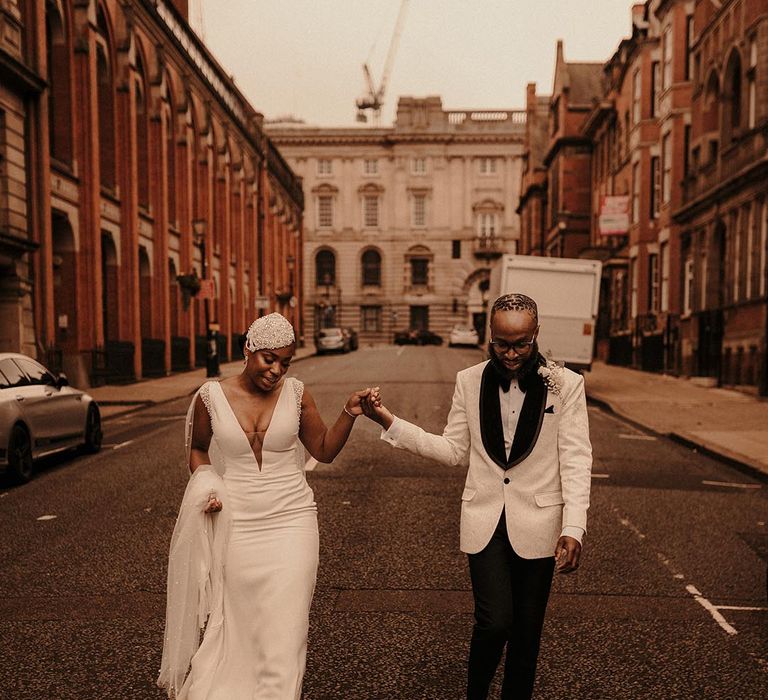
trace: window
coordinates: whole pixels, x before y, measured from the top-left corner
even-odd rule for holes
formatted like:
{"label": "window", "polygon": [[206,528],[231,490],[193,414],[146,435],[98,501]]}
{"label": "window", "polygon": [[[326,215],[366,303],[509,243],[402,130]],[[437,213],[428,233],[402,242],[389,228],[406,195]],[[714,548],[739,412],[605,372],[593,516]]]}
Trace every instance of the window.
{"label": "window", "polygon": [[55,379],[43,366],[33,360],[20,358],[15,361],[28,376],[32,385],[55,385]]}
{"label": "window", "polygon": [[632,121],[635,126],[641,121],[641,95],[642,87],[640,70],[638,67],[633,74],[633,87],[632,110]]}
{"label": "window", "polygon": [[688,175],[690,167],[690,156],[691,126],[689,125],[684,125],[683,152],[683,156],[684,160],[683,165],[683,171],[684,177]]}
{"label": "window", "polygon": [[461,259],[461,240],[457,239],[452,241],[452,259]]}
{"label": "window", "polygon": [[411,266],[411,286],[428,286],[429,261],[428,259],[420,258],[413,258],[410,260]]}
{"label": "window", "polygon": [[694,271],[694,260],[689,256],[685,261],[684,266],[683,295],[683,314],[690,314],[692,310]]}
{"label": "window", "polygon": [[335,254],[329,250],[322,250],[317,253],[315,260],[316,270],[316,286],[333,286],[336,282],[336,277]]}
{"label": "window", "polygon": [[478,221],[477,230],[478,236],[490,238],[496,236],[498,225],[497,227],[498,214],[491,212],[483,212],[478,215]]}
{"label": "window", "polygon": [[317,159],[317,176],[329,176],[333,174],[332,167],[332,159]]}
{"label": "window", "polygon": [[411,166],[411,170],[412,174],[417,175],[425,175],[427,172],[427,165],[425,157],[417,157],[412,159]]}
{"label": "window", "polygon": [[481,175],[491,175],[496,174],[497,170],[496,163],[496,158],[490,157],[483,157],[479,159],[479,170]]}
{"label": "window", "polygon": [[690,80],[693,74],[693,55],[691,51],[694,40],[694,19],[693,15],[688,15],[686,18],[686,40],[685,51],[686,59],[684,80]]}
{"label": "window", "polygon": [[661,182],[660,159],[657,155],[651,158],[651,176],[650,199],[650,214],[651,218],[657,218],[659,214],[661,196]]}
{"label": "window", "polygon": [[363,198],[363,223],[365,228],[377,228],[379,225],[379,197],[375,195],[365,195]]}
{"label": "window", "polygon": [[382,306],[361,306],[361,326],[363,332],[382,332]]}
{"label": "window", "polygon": [[747,73],[748,85],[748,128],[753,129],[756,123],[756,81],[757,59],[757,43],[755,37],[751,37],[749,44],[749,68]]}
{"label": "window", "polygon": [[11,359],[7,359],[3,360],[0,360],[0,371],[10,387],[28,386],[30,383],[29,379]]}
{"label": "window", "polygon": [[660,287],[660,311],[669,311],[669,286],[670,268],[669,247],[667,242],[663,242],[660,247],[661,284]]}
{"label": "window", "polygon": [[364,175],[370,176],[374,176],[379,174],[378,165],[378,159],[364,159],[363,164],[363,171]]}
{"label": "window", "polygon": [[654,117],[658,115],[659,111],[660,74],[660,65],[658,61],[652,62],[651,81],[651,91],[652,95],[651,106],[651,116]]}
{"label": "window", "polygon": [[415,227],[422,227],[426,226],[426,194],[417,193],[412,195],[412,225]]}
{"label": "window", "polygon": [[666,90],[671,86],[672,82],[672,30],[671,26],[667,26],[663,32],[662,41],[663,66],[662,83],[662,90]]}
{"label": "window", "polygon": [[657,254],[650,254],[648,258],[649,291],[648,306],[649,313],[658,313],[659,309],[660,295],[660,287],[659,262]]}
{"label": "window", "polygon": [[639,222],[640,202],[640,162],[635,162],[632,167],[632,209],[631,213],[632,217],[632,223],[635,224]]}
{"label": "window", "polygon": [[370,249],[364,252],[361,259],[362,267],[362,282],[363,286],[381,286],[381,256],[378,251]]}
{"label": "window", "polygon": [[638,260],[636,257],[631,259],[630,266],[630,275],[631,277],[630,282],[631,286],[630,297],[630,309],[631,317],[633,318],[637,317],[638,309]]}
{"label": "window", "polygon": [[333,195],[320,195],[318,198],[318,210],[317,214],[318,218],[318,228],[333,228]]}
{"label": "window", "polygon": [[662,178],[662,202],[669,202],[671,197],[671,180],[672,158],[672,149],[671,134],[668,133],[663,136],[662,145],[662,165],[663,169]]}

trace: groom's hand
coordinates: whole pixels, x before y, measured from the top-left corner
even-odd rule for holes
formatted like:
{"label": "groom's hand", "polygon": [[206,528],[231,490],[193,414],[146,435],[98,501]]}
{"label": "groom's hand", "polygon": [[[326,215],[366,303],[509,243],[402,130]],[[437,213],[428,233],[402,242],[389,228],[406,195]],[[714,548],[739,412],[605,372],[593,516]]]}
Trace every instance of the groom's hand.
{"label": "groom's hand", "polygon": [[564,574],[571,573],[577,570],[579,566],[579,561],[582,547],[578,540],[572,537],[566,536],[561,536],[558,541],[555,549],[556,571]]}
{"label": "groom's hand", "polygon": [[379,387],[374,387],[369,396],[363,399],[362,404],[363,413],[369,418],[380,425],[387,431],[395,418],[388,409],[382,404]]}

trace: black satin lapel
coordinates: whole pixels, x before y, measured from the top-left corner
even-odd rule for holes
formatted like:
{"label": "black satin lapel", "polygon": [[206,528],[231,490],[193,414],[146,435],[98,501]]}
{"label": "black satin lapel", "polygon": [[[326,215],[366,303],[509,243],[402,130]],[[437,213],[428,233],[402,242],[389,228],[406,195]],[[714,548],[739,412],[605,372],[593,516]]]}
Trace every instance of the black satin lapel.
{"label": "black satin lapel", "polygon": [[500,407],[498,379],[492,366],[489,362],[483,372],[480,391],[479,406],[480,427],[483,444],[486,452],[496,464],[506,470],[506,457]]}
{"label": "black satin lapel", "polygon": [[528,457],[535,445],[542,426],[547,396],[547,389],[540,376],[536,375],[530,378],[510,451],[507,468],[515,466]]}

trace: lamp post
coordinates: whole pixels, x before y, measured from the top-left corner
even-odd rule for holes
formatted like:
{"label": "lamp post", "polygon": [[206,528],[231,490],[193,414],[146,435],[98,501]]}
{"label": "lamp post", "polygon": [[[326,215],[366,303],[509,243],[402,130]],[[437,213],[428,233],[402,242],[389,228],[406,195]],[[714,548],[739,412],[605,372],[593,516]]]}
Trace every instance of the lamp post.
{"label": "lamp post", "polygon": [[290,253],[286,258],[286,263],[289,277],[288,282],[288,291],[290,295],[289,302],[289,306],[291,309],[290,316],[291,323],[295,326],[294,310],[294,277],[295,257]]}
{"label": "lamp post", "polygon": [[[203,301],[204,305],[204,319],[206,334],[206,377],[215,377],[220,375],[217,336],[217,332],[211,329],[210,316],[210,299],[207,293]],[[194,238],[195,243],[199,246],[201,255],[202,271],[202,279],[207,280],[206,237],[207,221],[203,219],[197,219],[192,222]]]}

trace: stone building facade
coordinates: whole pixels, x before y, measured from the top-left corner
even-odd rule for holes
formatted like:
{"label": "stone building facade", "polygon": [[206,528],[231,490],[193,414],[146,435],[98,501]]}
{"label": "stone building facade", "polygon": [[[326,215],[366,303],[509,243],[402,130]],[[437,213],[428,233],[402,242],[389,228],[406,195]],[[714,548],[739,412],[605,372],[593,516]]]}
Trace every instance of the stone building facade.
{"label": "stone building facade", "polygon": [[515,252],[519,231],[517,212],[526,113],[522,110],[445,110],[439,97],[417,98],[404,97],[399,100],[395,125],[389,128],[319,128],[285,123],[269,125],[268,133],[303,180],[307,202],[305,218],[305,314],[308,337],[319,327],[337,325],[357,328],[362,342],[391,342],[395,331],[410,328],[427,328],[445,337],[454,324],[474,325],[484,335],[488,283],[491,264],[505,252]]}
{"label": "stone building facade", "polygon": [[[18,46],[0,50],[0,60],[14,69],[17,79],[0,93],[0,139],[5,167],[0,180],[0,263],[15,276],[4,275],[0,313],[13,324],[0,324],[0,348],[24,351],[66,371],[77,384],[160,375],[204,363],[206,348],[206,316],[218,334],[223,359],[239,354],[237,337],[260,310],[281,309],[301,327],[300,307],[303,198],[301,184],[262,129],[263,117],[253,109],[187,24],[187,0],[138,0],[128,3],[111,0],[24,2],[4,2],[0,20],[16,32]],[[213,280],[194,296],[201,278]]]}

